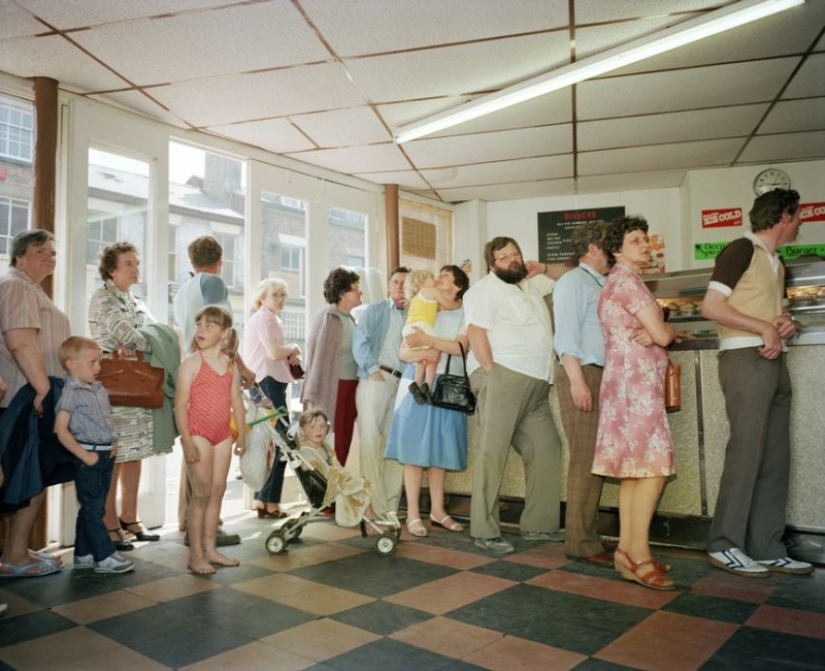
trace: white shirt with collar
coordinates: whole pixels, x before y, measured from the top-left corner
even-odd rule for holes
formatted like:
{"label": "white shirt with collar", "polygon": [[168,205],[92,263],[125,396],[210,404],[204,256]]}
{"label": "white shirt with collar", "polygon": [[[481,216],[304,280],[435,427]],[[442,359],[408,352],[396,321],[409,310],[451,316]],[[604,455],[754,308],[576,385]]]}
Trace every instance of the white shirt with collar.
{"label": "white shirt with collar", "polygon": [[[469,290],[464,297],[465,323],[486,329],[494,362],[504,367],[534,378],[553,382],[553,333],[549,311],[544,297],[552,293],[555,281],[543,275],[538,275],[515,284],[508,284],[491,272]],[[477,369],[480,365],[471,351],[467,363],[468,374]]]}

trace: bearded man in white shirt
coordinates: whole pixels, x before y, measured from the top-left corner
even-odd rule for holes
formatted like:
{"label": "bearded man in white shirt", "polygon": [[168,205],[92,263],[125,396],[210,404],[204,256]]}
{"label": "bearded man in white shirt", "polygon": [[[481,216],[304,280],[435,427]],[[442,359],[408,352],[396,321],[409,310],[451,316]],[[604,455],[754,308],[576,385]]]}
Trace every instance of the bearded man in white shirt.
{"label": "bearded man in white shirt", "polygon": [[548,397],[552,378],[553,337],[550,316],[544,297],[552,292],[555,282],[568,268],[529,261],[525,265],[518,242],[508,237],[496,237],[485,245],[484,254],[489,273],[468,291],[463,300],[471,351],[468,361],[471,385],[478,401],[479,422],[478,443],[473,472],[470,532],[477,546],[497,555],[513,552],[513,545],[501,537],[498,498],[509,449],[511,444],[523,461],[525,476],[525,505],[520,519],[521,535],[526,540],[559,540],[554,534],[559,530],[559,468],[560,440],[551,414]]}

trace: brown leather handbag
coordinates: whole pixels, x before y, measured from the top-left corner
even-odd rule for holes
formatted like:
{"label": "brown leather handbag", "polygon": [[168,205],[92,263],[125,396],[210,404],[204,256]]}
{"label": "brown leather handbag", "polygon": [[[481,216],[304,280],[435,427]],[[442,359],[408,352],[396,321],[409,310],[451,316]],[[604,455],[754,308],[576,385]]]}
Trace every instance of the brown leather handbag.
{"label": "brown leather handbag", "polygon": [[101,361],[101,368],[98,378],[108,392],[111,406],[136,407],[154,409],[162,407],[164,402],[164,397],[162,386],[165,373],[163,369],[154,367],[144,360],[143,352],[137,352],[137,359],[114,357],[104,357]]}
{"label": "brown leather handbag", "polygon": [[681,411],[681,366],[668,358],[665,379],[665,405],[667,413]]}

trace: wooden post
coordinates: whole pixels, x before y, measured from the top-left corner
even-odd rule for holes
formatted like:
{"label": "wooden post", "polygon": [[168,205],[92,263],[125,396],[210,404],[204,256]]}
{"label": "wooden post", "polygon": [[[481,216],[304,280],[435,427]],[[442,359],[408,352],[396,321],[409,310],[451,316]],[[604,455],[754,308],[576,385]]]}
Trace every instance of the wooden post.
{"label": "wooden post", "polygon": [[400,265],[399,207],[398,194],[398,186],[394,184],[385,185],[385,207],[387,250],[387,274]]}

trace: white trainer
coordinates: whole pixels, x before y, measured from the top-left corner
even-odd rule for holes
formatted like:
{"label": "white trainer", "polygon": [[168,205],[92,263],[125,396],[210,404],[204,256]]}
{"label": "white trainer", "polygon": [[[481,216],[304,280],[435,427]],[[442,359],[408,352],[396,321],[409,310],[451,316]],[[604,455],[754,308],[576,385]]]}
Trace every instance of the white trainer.
{"label": "white trainer", "polygon": [[134,562],[126,559],[116,551],[112,555],[101,561],[95,563],[94,573],[113,574],[125,573],[134,570]]}
{"label": "white trainer", "polygon": [[92,569],[95,567],[95,563],[94,558],[92,554],[81,556],[75,556],[73,560],[73,565],[75,569]]}
{"label": "white trainer", "polygon": [[780,573],[800,575],[804,575],[812,573],[814,569],[813,565],[809,563],[792,559],[789,557],[770,560],[757,560],[757,563],[771,571]]}
{"label": "white trainer", "polygon": [[738,548],[731,548],[723,551],[708,553],[708,560],[711,565],[734,574],[745,577],[756,578],[767,578],[770,570],[758,563]]}

